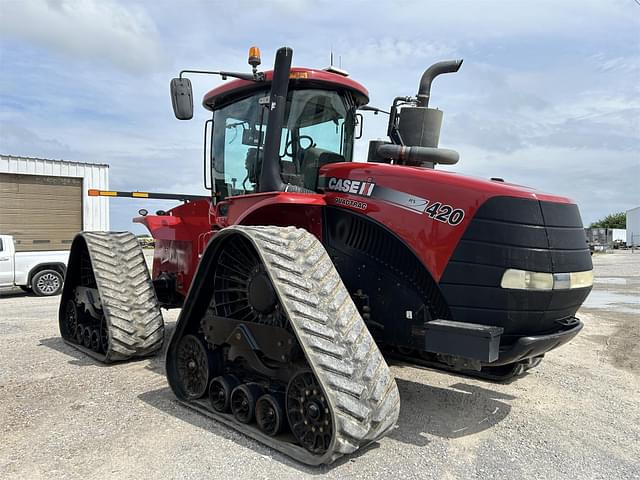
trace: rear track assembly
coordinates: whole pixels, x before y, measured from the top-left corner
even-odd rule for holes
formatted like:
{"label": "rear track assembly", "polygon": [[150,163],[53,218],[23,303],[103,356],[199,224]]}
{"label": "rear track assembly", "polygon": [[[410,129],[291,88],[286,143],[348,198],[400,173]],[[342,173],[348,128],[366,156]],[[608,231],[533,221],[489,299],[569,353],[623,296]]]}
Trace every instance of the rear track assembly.
{"label": "rear track assembly", "polygon": [[71,345],[105,363],[137,357],[149,356],[159,350],[163,344],[164,328],[162,317],[142,250],[133,234],[126,232],[83,232],[76,236],[72,245],[67,273],[59,310],[59,325],[63,339]]}

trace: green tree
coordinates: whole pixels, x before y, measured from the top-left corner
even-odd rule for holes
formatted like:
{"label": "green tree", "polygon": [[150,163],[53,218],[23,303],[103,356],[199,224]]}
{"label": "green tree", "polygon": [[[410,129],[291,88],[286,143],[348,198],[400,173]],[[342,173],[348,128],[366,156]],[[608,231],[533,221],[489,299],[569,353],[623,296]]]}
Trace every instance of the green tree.
{"label": "green tree", "polygon": [[593,228],[613,228],[626,229],[626,214],[623,212],[616,213],[610,214],[598,221],[591,224],[590,227]]}

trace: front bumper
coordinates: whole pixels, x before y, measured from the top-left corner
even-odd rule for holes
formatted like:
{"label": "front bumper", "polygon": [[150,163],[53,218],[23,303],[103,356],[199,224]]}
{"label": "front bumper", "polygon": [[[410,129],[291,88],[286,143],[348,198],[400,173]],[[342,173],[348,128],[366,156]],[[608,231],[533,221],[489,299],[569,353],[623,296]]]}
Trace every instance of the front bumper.
{"label": "front bumper", "polygon": [[572,340],[582,329],[585,324],[577,318],[573,317],[564,327],[557,331],[549,334],[528,336],[519,337],[514,343],[500,347],[499,358],[495,361],[490,363],[486,363],[487,366],[497,366],[504,365],[540,356]]}

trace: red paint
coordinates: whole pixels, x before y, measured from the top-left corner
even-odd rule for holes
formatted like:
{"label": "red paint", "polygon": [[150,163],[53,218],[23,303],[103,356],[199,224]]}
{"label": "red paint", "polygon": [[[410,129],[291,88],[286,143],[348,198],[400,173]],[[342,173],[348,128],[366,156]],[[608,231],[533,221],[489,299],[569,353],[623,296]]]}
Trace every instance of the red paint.
{"label": "red paint", "polygon": [[[291,69],[291,75],[302,74],[306,74],[308,78],[297,78],[291,79],[292,88],[299,88],[299,86],[310,86],[317,85],[322,88],[339,89],[344,89],[352,91],[356,96],[359,105],[368,103],[369,98],[369,94],[366,88],[359,83],[347,77],[322,70],[318,70],[306,68],[297,68],[295,67]],[[264,82],[255,82],[239,79],[233,79],[211,90],[204,96],[202,104],[207,110],[213,110],[213,106],[222,104],[249,91],[267,87],[270,85]],[[273,71],[264,71],[266,82],[271,82]]]}

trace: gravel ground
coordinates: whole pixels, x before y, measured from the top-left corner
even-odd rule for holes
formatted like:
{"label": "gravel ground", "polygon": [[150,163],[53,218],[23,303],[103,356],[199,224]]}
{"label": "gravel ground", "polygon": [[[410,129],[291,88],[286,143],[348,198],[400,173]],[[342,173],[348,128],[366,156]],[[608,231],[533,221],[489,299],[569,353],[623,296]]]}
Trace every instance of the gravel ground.
{"label": "gravel ground", "polygon": [[[625,252],[593,256],[597,277],[593,293],[579,313],[586,325],[582,333],[570,344],[547,355],[541,365],[526,376],[507,384],[490,383],[400,364],[392,365],[403,401],[398,429],[362,453],[328,467],[308,468],[178,404],[166,384],[162,357],[103,367],[60,341],[57,328],[58,298],[36,298],[14,290],[0,292],[0,479],[75,478],[80,479],[133,478],[263,478],[296,479],[321,475],[331,478],[507,478],[640,478],[640,253]],[[178,312],[164,314],[171,331]]]}

